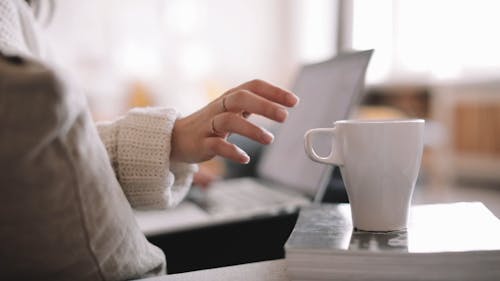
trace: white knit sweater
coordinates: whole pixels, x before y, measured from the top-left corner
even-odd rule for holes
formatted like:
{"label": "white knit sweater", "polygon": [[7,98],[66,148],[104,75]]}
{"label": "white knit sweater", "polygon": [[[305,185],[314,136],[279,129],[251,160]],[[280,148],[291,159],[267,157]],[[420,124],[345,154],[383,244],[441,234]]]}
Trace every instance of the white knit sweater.
{"label": "white knit sweater", "polygon": [[[197,165],[170,162],[171,131],[178,116],[176,109],[166,108],[138,108],[132,110],[124,116],[114,121],[97,124],[98,131],[107,151],[116,176],[124,192],[132,207],[145,209],[152,208],[163,208],[175,206],[183,199],[187,192],[191,183],[193,173],[197,170]],[[27,57],[40,61],[47,65],[55,65],[54,61],[49,58],[46,46],[43,42],[41,30],[33,16],[31,10],[23,0],[0,0],[0,51],[6,54]],[[58,64],[57,68],[65,68]]]}

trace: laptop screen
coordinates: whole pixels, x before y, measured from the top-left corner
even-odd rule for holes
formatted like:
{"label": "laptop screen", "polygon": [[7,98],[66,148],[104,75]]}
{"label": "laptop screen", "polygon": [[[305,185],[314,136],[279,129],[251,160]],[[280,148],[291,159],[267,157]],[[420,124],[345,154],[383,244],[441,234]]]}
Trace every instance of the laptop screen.
{"label": "laptop screen", "polygon": [[[302,67],[296,79],[293,90],[300,98],[300,102],[298,106],[290,110],[288,120],[282,124],[275,135],[274,143],[266,148],[263,152],[262,157],[258,164],[257,171],[260,177],[278,184],[286,186],[307,195],[313,196],[328,183],[332,167],[314,162],[307,157],[304,150],[304,134],[308,129],[322,127],[331,127],[335,121],[348,118],[351,109],[360,102],[363,91],[366,70],[373,51],[367,51],[342,53],[327,61]],[[319,153],[326,154],[330,150],[331,144],[330,139],[319,139],[315,146]]]}

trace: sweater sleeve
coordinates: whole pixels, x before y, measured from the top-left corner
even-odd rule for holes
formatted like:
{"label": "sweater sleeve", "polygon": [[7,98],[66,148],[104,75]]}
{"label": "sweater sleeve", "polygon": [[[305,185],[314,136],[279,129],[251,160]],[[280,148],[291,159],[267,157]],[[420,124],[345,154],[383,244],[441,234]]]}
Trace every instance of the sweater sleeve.
{"label": "sweater sleeve", "polygon": [[176,206],[186,195],[192,182],[193,174],[197,170],[197,166],[193,164],[170,162],[171,136],[173,126],[178,116],[176,110],[169,108],[134,108],[124,116],[112,122],[97,123],[98,132],[105,146],[117,178],[128,200],[133,208],[146,209],[156,209]]}

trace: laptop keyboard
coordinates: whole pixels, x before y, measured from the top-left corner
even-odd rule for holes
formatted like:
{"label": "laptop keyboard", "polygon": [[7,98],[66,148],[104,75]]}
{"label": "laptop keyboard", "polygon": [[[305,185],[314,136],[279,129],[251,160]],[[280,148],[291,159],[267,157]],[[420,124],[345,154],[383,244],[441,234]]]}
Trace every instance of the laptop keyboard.
{"label": "laptop keyboard", "polygon": [[251,215],[268,214],[294,211],[299,207],[310,203],[309,199],[299,194],[292,191],[278,190],[265,186],[253,179],[249,178],[234,179],[221,181],[214,184],[204,193],[203,204],[203,208],[212,215],[217,216],[229,216],[233,215],[238,216],[244,213]]}

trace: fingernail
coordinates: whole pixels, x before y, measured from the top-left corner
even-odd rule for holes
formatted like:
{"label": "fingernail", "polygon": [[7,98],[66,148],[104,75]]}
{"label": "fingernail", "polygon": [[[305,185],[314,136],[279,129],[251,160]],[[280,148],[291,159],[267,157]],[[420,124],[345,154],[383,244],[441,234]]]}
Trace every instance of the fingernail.
{"label": "fingernail", "polygon": [[247,153],[238,147],[237,148],[238,153],[240,156],[241,162],[244,164],[248,164],[250,162],[250,158]]}
{"label": "fingernail", "polygon": [[300,100],[296,95],[290,94],[292,95],[288,95],[288,101],[290,105],[291,103],[291,106],[294,106],[298,104]]}
{"label": "fingernail", "polygon": [[264,129],[263,130],[263,134],[262,132],[261,138],[262,142],[267,143],[265,144],[269,144],[273,142],[274,138],[274,137],[271,133]]}
{"label": "fingernail", "polygon": [[276,117],[278,121],[283,121],[287,118],[288,112],[283,108],[279,108],[276,113]]}
{"label": "fingernail", "polygon": [[247,155],[246,157],[242,159],[242,163],[244,164],[248,164],[250,161],[250,157]]}

